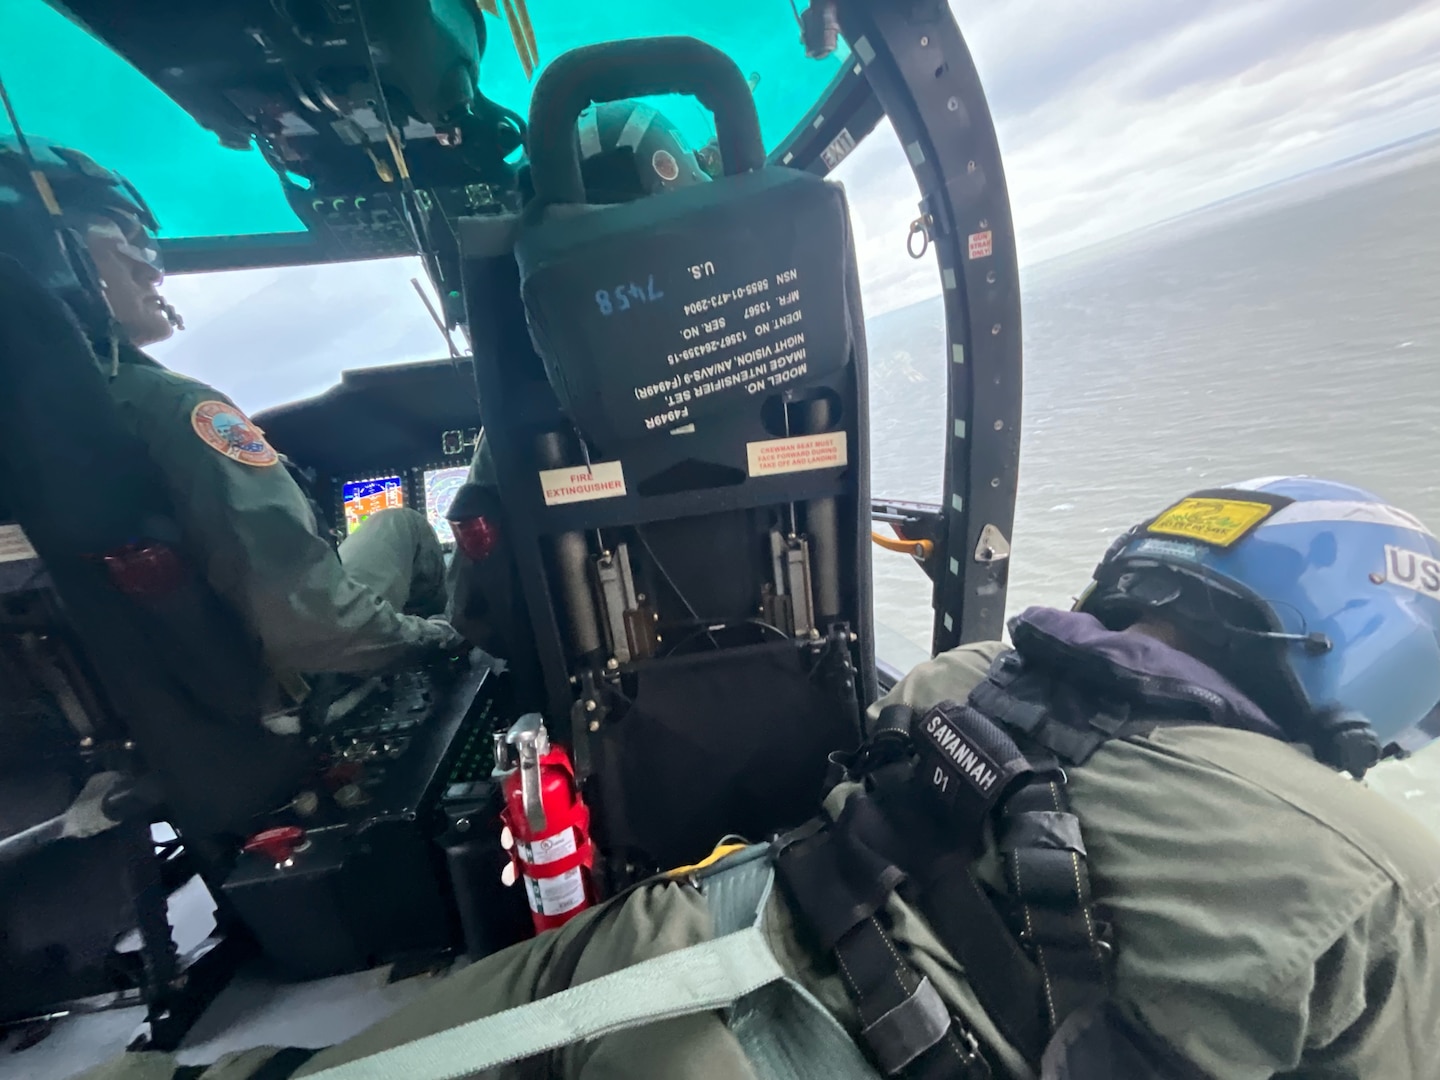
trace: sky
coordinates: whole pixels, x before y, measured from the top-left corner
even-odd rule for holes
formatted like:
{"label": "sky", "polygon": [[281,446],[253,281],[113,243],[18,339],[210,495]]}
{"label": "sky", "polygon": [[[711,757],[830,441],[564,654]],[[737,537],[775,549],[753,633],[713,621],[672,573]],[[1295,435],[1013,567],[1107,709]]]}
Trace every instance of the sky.
{"label": "sky", "polygon": [[[1238,194],[1440,126],[1440,2],[1431,0],[953,0],[953,9],[981,76],[999,137],[1022,268],[1182,214]],[[881,313],[940,291],[932,265],[910,261],[903,246],[919,197],[888,126],[866,141],[837,171],[852,196],[867,313]]]}
{"label": "sky", "polygon": [[[975,0],[951,0],[987,93],[1002,151],[1022,269],[1263,186],[1440,126],[1440,0]],[[164,289],[192,327],[153,351],[161,361],[223,386],[243,407],[254,409],[325,389],[340,369],[444,355],[441,339],[407,281],[422,274],[416,259],[390,262],[172,278]],[[910,260],[904,246],[919,194],[893,131],[884,124],[836,170],[850,197],[867,314],[881,314],[940,292],[933,258]]]}

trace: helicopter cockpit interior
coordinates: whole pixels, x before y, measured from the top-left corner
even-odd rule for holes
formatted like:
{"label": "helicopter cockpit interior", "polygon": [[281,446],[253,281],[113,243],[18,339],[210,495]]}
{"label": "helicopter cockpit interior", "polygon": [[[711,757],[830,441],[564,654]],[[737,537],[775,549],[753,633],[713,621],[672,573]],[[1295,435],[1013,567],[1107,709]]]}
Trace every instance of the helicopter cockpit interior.
{"label": "helicopter cockpit interior", "polygon": [[[84,150],[133,181],[155,209],[170,274],[420,255],[439,302],[431,313],[452,346],[448,358],[346,371],[328,391],[253,416],[312,498],[318,529],[339,541],[388,507],[423,511],[451,563],[452,603],[484,625],[470,653],[365,678],[312,680],[285,725],[264,714],[257,690],[265,665],[253,635],[212,589],[175,520],[173,493],[121,429],[88,345],[44,288],[7,268],[0,276],[0,523],[0,883],[0,1025],[142,1003],[150,1046],[176,1046],[243,964],[294,981],[393,964],[391,978],[504,947],[659,871],[701,861],[725,838],[761,839],[810,815],[834,754],[857,745],[863,710],[897,674],[876,648],[871,561],[872,522],[890,522],[933,582],[934,651],[1001,632],[1019,445],[1019,290],[1004,175],[984,96],[954,18],[944,2],[748,0],[720,11],[653,3],[623,10],[505,0],[381,4],[373,0],[234,0],[218,5],[22,0],[1,14],[0,40],[27,40],[29,62],[0,47],[0,75],[23,131]],[[944,287],[950,372],[944,492],[936,507],[891,502],[870,491],[865,325],[844,188],[825,177],[886,117],[907,151]],[[686,129],[706,182],[609,205],[592,203],[581,166],[586,111],[625,99]],[[174,895],[197,876],[216,904],[215,929],[188,950],[175,944]],[[124,135],[55,81],[73,62],[123,102]],[[675,162],[648,162],[663,182]]]}

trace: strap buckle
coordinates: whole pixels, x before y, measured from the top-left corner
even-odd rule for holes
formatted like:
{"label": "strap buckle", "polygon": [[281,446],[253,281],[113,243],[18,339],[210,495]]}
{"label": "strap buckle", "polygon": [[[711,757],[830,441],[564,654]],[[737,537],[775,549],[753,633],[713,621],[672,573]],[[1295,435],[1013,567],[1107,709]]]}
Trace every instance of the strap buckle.
{"label": "strap buckle", "polygon": [[922,977],[914,990],[899,1003],[862,1028],[863,1037],[888,1076],[900,1073],[906,1066],[944,1039],[951,1026],[950,1015],[943,1000],[927,977]]}

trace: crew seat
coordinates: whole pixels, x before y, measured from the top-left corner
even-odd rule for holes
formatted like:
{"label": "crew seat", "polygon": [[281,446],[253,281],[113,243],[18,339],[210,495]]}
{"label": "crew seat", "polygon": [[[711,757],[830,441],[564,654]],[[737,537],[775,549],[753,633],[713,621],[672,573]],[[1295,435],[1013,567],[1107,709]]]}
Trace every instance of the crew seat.
{"label": "crew seat", "polygon": [[[519,217],[462,221],[467,304],[482,414],[546,689],[547,723],[572,749],[597,813],[597,836],[612,888],[658,867],[695,861],[726,833],[757,839],[811,815],[825,783],[828,755],[857,744],[861,708],[875,693],[870,589],[865,349],[852,240],[843,189],[805,172],[766,165],[753,100],[731,60],[694,38],[656,38],[582,48],[554,60],[535,87],[530,120],[534,200]],[[692,93],[715,114],[725,177],[626,204],[587,207],[580,172],[575,118],[592,102],[675,92]]]}
{"label": "crew seat", "polygon": [[259,723],[265,674],[258,643],[209,587],[186,556],[161,475],[144,448],[121,424],[96,359],[67,309],[11,259],[0,259],[0,476],[13,517],[33,546],[94,671],[138,749],[137,766],[157,778],[172,823],[191,839],[244,836],[253,815],[286,803],[309,768],[309,754],[299,739],[272,734]]}

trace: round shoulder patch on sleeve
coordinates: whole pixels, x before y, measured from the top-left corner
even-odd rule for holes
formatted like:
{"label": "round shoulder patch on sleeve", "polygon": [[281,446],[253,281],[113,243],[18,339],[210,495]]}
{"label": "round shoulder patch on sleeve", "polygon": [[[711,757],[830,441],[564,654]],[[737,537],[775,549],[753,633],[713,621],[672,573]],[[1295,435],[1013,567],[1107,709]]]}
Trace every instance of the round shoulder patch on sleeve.
{"label": "round shoulder patch on sleeve", "polygon": [[191,420],[193,429],[203,442],[232,460],[254,467],[263,467],[276,465],[279,458],[262,433],[238,408],[226,402],[208,399],[192,409]]}

